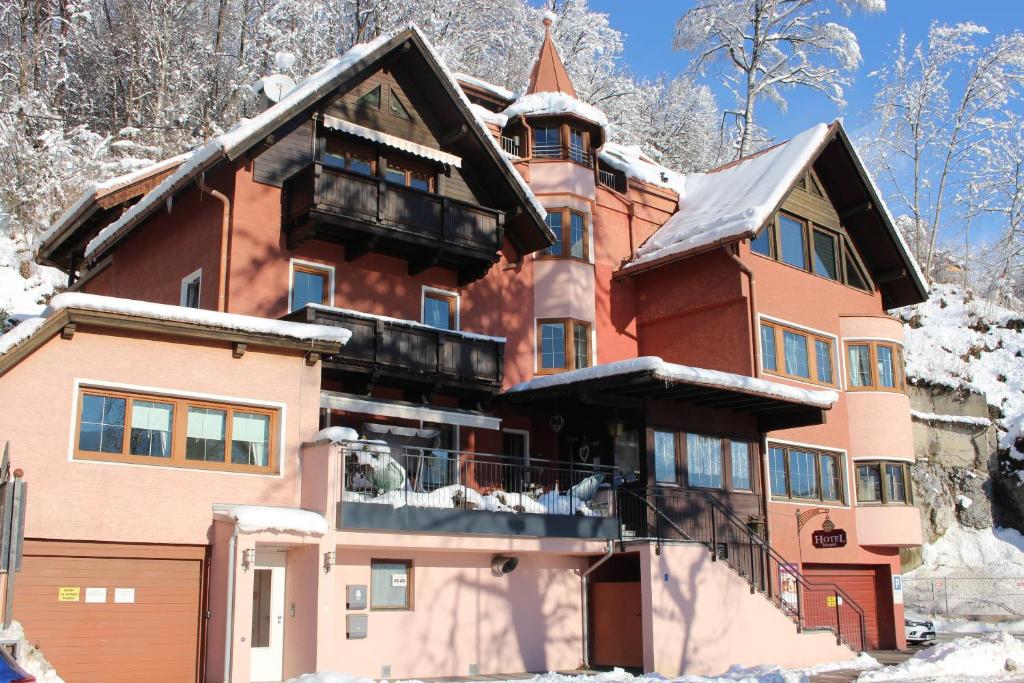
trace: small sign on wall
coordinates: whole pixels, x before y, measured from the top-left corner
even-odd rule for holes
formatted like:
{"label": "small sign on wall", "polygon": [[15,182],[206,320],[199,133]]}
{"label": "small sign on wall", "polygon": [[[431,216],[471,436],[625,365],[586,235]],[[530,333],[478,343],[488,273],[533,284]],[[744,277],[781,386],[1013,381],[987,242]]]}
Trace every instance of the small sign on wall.
{"label": "small sign on wall", "polygon": [[391,578],[391,583],[392,587],[406,587],[408,584],[408,579],[407,575],[393,574]]}
{"label": "small sign on wall", "polygon": [[901,575],[893,575],[892,579],[893,583],[893,604],[903,604],[904,600],[903,600],[902,577]]}
{"label": "small sign on wall", "polygon": [[103,587],[87,587],[85,594],[85,603],[107,603],[107,589]]}
{"label": "small sign on wall", "polygon": [[80,587],[58,587],[58,601],[63,602],[78,602],[80,599],[80,595],[81,591]]}
{"label": "small sign on wall", "polygon": [[135,588],[114,588],[114,602],[117,603],[126,604],[135,603]]}

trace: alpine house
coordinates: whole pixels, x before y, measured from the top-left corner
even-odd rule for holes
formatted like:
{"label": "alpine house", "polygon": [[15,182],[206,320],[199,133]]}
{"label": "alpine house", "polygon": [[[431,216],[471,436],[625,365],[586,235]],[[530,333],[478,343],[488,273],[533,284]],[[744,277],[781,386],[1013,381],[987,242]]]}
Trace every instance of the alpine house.
{"label": "alpine house", "polygon": [[799,666],[852,658],[859,650],[903,646],[899,550],[922,542],[906,469],[914,458],[899,325],[885,311],[925,299],[926,286],[840,123],[816,126],[791,140],[707,173],[680,175],[611,140],[605,114],[579,100],[548,30],[524,94],[451,74],[416,27],[355,47],[240,125],[183,156],[92,188],[54,224],[39,248],[39,260],[67,271],[70,291],[0,339],[0,430],[30,487],[23,566],[16,576],[12,613],[67,681],[275,681],[320,669],[388,679],[621,666],[669,675],[719,673],[734,664]]}

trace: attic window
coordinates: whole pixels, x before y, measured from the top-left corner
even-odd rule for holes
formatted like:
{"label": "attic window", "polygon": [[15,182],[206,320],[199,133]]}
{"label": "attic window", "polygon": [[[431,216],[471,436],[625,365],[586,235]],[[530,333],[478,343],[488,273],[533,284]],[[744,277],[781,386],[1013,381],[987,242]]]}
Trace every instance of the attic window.
{"label": "attic window", "polygon": [[381,93],[381,86],[377,84],[377,86],[359,97],[356,104],[361,107],[367,107],[375,109],[380,109]]}
{"label": "attic window", "polygon": [[408,110],[398,97],[393,89],[390,92],[390,113],[398,118],[405,120],[412,120]]}

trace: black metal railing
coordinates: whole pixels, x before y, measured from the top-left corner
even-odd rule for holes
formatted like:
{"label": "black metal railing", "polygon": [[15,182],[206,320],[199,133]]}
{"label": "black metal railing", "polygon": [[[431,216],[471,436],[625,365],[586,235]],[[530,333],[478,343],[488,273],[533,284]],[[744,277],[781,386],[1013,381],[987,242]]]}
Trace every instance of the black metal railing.
{"label": "black metal railing", "polygon": [[434,448],[406,447],[392,448],[382,443],[355,441],[343,444],[342,501],[429,508],[478,510],[525,513],[610,517],[615,515],[614,468],[578,463],[569,463],[531,458],[527,461],[513,459],[508,456]]}
{"label": "black metal railing", "polygon": [[700,542],[712,553],[713,561],[723,561],[750,584],[751,590],[761,592],[802,630],[827,629],[832,630],[838,641],[857,651],[864,651],[867,645],[865,616],[862,608],[835,584],[817,583],[806,578],[799,570],[799,565],[789,562],[773,549],[766,540],[713,496],[699,491],[684,492],[658,488],[639,489],[620,487],[617,491],[617,508],[625,540],[632,538],[654,539],[659,545],[666,540]]}
{"label": "black metal railing", "polygon": [[626,187],[625,178],[624,176],[599,168],[598,173],[598,178],[599,184],[619,192],[625,192]]}

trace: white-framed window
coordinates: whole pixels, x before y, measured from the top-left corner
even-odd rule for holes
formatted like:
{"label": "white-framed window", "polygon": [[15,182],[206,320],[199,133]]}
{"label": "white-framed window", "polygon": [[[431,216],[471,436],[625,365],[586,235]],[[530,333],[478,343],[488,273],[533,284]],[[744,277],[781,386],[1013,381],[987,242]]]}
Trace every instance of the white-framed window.
{"label": "white-framed window", "polygon": [[460,297],[457,292],[424,286],[421,295],[421,320],[424,324],[441,329],[454,330],[460,330],[460,318],[459,311]]}
{"label": "white-framed window", "polygon": [[200,308],[202,276],[202,268],[200,268],[182,279],[180,291],[180,305],[184,307],[195,308]]}
{"label": "white-framed window", "polygon": [[334,279],[335,270],[332,266],[292,258],[290,262],[289,285],[289,310],[294,311],[302,308],[309,304],[333,305]]}

